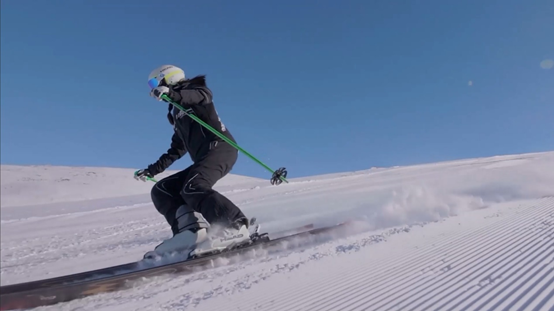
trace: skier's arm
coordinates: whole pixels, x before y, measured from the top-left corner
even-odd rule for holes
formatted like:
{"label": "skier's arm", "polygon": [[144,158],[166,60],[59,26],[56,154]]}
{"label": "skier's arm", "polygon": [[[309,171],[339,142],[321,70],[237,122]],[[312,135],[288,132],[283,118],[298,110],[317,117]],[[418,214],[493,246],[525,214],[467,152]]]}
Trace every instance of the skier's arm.
{"label": "skier's arm", "polygon": [[148,170],[153,176],[158,174],[162,172],[168,168],[174,162],[179,159],[184,155],[185,155],[187,151],[183,143],[175,132],[172,137],[171,145],[167,152],[162,155],[159,160],[152,164],[148,166]]}
{"label": "skier's arm", "polygon": [[183,106],[201,105],[206,104],[211,104],[213,96],[211,91],[207,87],[199,86],[194,88],[177,90],[178,91],[170,90],[169,97],[173,100]]}

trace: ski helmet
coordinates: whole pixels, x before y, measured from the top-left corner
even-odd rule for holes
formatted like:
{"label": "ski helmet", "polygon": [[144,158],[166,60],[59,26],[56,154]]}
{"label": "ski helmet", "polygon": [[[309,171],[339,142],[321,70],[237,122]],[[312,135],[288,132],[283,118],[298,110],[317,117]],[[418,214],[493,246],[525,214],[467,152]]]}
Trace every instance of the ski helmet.
{"label": "ski helmet", "polygon": [[148,84],[152,89],[157,87],[161,85],[170,86],[175,84],[180,81],[185,79],[185,75],[184,71],[180,68],[172,65],[162,65],[151,72],[148,79]]}

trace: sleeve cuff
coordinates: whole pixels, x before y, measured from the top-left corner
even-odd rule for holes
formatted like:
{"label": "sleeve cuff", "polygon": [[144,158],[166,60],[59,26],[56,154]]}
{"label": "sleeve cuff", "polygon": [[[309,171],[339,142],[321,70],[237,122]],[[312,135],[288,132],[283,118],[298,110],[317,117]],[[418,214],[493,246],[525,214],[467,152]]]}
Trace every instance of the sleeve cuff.
{"label": "sleeve cuff", "polygon": [[176,103],[180,103],[180,102],[182,98],[179,92],[177,92],[171,89],[169,89],[168,96],[171,99]]}

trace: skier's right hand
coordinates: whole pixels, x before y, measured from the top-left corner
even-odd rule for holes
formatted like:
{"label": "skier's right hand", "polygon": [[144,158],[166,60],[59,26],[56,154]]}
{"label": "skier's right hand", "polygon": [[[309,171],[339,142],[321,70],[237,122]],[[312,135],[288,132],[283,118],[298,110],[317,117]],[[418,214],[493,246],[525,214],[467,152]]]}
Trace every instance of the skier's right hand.
{"label": "skier's right hand", "polygon": [[137,170],[134,174],[134,178],[137,180],[141,180],[144,182],[146,182],[147,178],[153,178],[153,176],[148,169],[140,169],[142,170]]}

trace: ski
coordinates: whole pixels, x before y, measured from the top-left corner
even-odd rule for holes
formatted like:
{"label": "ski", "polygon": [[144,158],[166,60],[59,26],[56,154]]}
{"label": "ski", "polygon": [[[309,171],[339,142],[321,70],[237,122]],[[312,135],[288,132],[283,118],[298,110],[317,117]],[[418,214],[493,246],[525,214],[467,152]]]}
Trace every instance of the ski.
{"label": "ski", "polygon": [[[271,240],[266,232],[261,234],[256,233],[251,243],[226,250],[206,255],[196,258],[159,265],[144,268],[144,262],[136,262],[54,278],[9,285],[0,287],[0,310],[24,309],[57,304],[98,294],[112,292],[126,289],[132,286],[133,281],[140,280],[145,278],[169,274],[182,275],[191,274],[201,268],[211,268],[215,259],[235,256],[258,250],[269,250],[273,247],[278,248],[280,244],[287,243],[286,250],[291,250],[310,240],[305,238],[331,232],[340,232],[349,222],[314,229],[312,225],[303,226],[306,230],[291,233]],[[298,238],[298,244],[293,243]]]}

